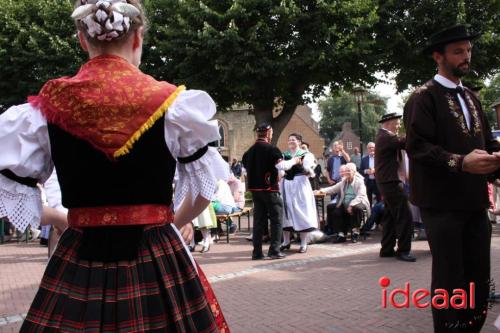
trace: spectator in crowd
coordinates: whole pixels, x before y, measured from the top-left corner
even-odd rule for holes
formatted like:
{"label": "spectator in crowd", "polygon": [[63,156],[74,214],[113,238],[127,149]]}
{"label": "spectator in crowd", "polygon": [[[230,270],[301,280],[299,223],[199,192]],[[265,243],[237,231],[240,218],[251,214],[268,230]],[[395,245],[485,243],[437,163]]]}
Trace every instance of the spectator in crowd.
{"label": "spectator in crowd", "polygon": [[361,161],[361,167],[360,172],[365,178],[365,183],[367,191],[367,195],[371,206],[373,206],[373,196],[375,196],[377,201],[380,201],[381,199],[380,193],[378,189],[375,177],[375,143],[370,141],[367,145],[368,155],[364,156]]}
{"label": "spectator in crowd", "polygon": [[330,185],[334,185],[341,180],[341,177],[339,171],[340,166],[350,162],[350,157],[345,151],[343,147],[343,143],[340,141],[335,141],[332,145],[332,155],[328,158],[326,167],[327,173],[327,180]]}
{"label": "spectator in crowd", "polygon": [[357,173],[355,163],[346,163],[344,176],[340,182],[330,187],[324,188],[316,192],[319,194],[339,194],[333,215],[333,231],[337,236],[333,243],[342,243],[346,241],[347,233],[351,230],[351,242],[356,243],[359,239],[360,228],[364,210],[370,216],[370,205],[366,193],[366,189],[363,177]]}
{"label": "spectator in crowd", "polygon": [[358,147],[354,147],[353,152],[353,153],[350,157],[350,161],[354,163],[356,166],[358,172],[360,172],[361,168],[361,163],[362,157],[361,155]]}
{"label": "spectator in crowd", "polygon": [[[397,135],[400,125],[400,119],[402,116],[396,113],[388,113],[383,116],[379,122],[382,124],[377,135],[376,142],[376,155],[375,164],[377,185],[384,199],[385,207],[385,212],[383,222],[383,233],[381,244],[380,257],[395,257],[400,260],[408,262],[413,262],[417,259],[410,254],[413,229],[413,221],[403,183],[401,180],[400,173],[402,158],[401,150],[405,147],[405,137],[401,137]],[[398,250],[394,251],[397,239]]]}
{"label": "spectator in crowd", "polygon": [[232,159],[231,167],[231,171],[234,176],[239,179],[241,179],[240,178],[242,174],[242,166],[240,162],[235,158]]}
{"label": "spectator in crowd", "polygon": [[376,227],[381,224],[384,213],[384,204],[383,200],[377,202],[373,205],[371,209],[371,213],[366,223],[363,227],[361,231],[361,233],[366,233],[372,230],[375,230]]}
{"label": "spectator in crowd", "polygon": [[238,211],[242,210],[237,206],[230,188],[227,182],[221,179],[219,179],[217,183],[217,189],[212,202],[216,214],[231,214]]}
{"label": "spectator in crowd", "polygon": [[237,207],[241,209],[243,209],[245,205],[245,187],[246,189],[245,183],[233,176],[230,176],[228,183],[235,202]]}

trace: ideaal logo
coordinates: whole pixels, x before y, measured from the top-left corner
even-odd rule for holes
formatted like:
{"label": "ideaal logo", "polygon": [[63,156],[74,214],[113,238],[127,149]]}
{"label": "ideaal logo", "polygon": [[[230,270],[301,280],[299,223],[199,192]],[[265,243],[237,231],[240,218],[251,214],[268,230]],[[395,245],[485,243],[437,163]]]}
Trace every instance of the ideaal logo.
{"label": "ideaal logo", "polygon": [[[393,307],[399,309],[410,307],[410,303],[415,307],[421,309],[431,306],[436,309],[447,309],[451,307],[455,309],[475,309],[475,284],[471,282],[468,290],[460,289],[454,289],[451,296],[445,289],[436,289],[433,296],[430,298],[430,302],[424,300],[432,294],[428,289],[420,288],[411,292],[410,283],[406,281],[404,289],[396,288],[388,292],[387,287],[389,287],[391,281],[388,277],[384,276],[379,279],[379,283],[382,288],[382,308],[387,308],[388,304]],[[399,303],[396,300],[396,296],[402,295],[403,302]]]}

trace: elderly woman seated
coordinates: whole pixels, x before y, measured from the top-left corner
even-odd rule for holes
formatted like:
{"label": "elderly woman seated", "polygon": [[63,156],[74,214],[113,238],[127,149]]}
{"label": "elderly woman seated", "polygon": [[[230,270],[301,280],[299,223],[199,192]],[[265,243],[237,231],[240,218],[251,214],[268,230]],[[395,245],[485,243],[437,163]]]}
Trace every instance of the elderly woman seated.
{"label": "elderly woman seated", "polygon": [[342,180],[333,186],[321,189],[315,192],[317,194],[337,194],[337,201],[333,215],[333,232],[338,234],[333,243],[341,243],[346,241],[347,232],[352,229],[351,240],[355,244],[359,239],[359,230],[363,216],[363,211],[366,211],[369,216],[370,212],[370,206],[366,192],[364,178],[356,172],[356,165],[353,163],[346,163]]}

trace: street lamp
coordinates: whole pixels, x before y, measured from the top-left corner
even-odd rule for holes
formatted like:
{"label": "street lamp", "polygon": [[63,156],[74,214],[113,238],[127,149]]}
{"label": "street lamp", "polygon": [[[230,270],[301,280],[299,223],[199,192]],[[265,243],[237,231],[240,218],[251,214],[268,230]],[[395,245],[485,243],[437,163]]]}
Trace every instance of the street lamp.
{"label": "street lamp", "polygon": [[363,156],[363,152],[362,133],[361,112],[361,105],[364,101],[364,97],[366,93],[365,89],[359,88],[355,88],[352,92],[355,97],[358,108],[358,118],[359,130],[360,148],[360,152],[361,156]]}

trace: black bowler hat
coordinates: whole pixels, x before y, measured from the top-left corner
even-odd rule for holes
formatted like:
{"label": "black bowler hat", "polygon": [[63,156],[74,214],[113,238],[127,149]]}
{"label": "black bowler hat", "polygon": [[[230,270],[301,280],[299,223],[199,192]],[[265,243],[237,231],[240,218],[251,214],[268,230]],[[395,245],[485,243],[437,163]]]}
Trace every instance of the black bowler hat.
{"label": "black bowler hat", "polygon": [[255,127],[256,132],[264,132],[270,129],[271,127],[270,123],[264,122],[259,124]]}
{"label": "black bowler hat", "polygon": [[383,123],[390,120],[400,118],[402,117],[402,115],[395,112],[391,113],[388,113],[383,115],[381,119],[380,118],[379,123]]}
{"label": "black bowler hat", "polygon": [[422,50],[424,54],[430,54],[435,51],[437,47],[451,43],[463,40],[473,40],[480,36],[480,33],[473,33],[469,32],[466,25],[456,25],[451,27],[450,27],[431,35],[428,41]]}

